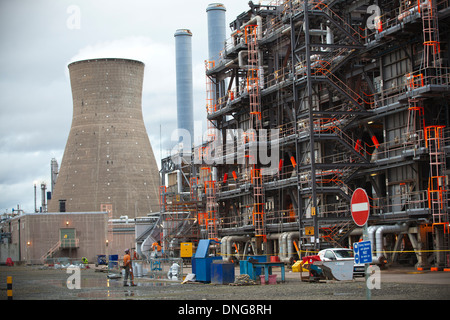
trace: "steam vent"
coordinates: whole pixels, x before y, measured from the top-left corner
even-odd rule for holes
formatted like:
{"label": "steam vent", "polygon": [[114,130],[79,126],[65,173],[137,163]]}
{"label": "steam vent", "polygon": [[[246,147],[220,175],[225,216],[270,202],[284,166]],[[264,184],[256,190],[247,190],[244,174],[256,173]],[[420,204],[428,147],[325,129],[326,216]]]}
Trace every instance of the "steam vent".
{"label": "steam vent", "polygon": [[58,176],[49,206],[49,212],[73,212],[112,211],[112,218],[118,218],[125,215],[131,218],[159,211],[158,196],[159,176],[156,162],[143,120],[142,109],[142,95],[144,64],[138,61],[123,59],[95,59],[79,61],[69,64],[69,69],[73,100],[73,115],[72,124]]}

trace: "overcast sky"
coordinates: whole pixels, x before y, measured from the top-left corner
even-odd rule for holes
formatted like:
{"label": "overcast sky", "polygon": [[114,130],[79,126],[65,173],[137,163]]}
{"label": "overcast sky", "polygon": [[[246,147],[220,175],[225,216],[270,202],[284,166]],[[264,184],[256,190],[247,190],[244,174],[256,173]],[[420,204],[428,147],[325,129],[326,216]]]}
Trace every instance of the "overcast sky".
{"label": "overcast sky", "polygon": [[[208,51],[206,6],[214,2],[223,3],[227,9],[226,16],[228,34],[228,24],[239,14],[249,9],[247,0],[208,1],[204,0],[173,0],[169,1],[137,0],[0,0],[0,154],[0,210],[9,212],[18,205],[26,212],[34,212],[34,182],[45,181],[50,188],[50,160],[55,157],[60,165],[70,129],[72,117],[72,98],[67,64],[74,61],[93,58],[127,58],[140,60],[145,63],[143,98],[143,110],[144,120],[158,165],[160,165],[160,148],[164,157],[168,155],[171,134],[176,126],[175,30],[184,28],[192,30],[194,97],[194,120],[206,125],[205,100],[205,69],[204,64]],[[162,148],[160,142],[160,124],[162,128]],[[41,193],[38,189],[38,207]]]}

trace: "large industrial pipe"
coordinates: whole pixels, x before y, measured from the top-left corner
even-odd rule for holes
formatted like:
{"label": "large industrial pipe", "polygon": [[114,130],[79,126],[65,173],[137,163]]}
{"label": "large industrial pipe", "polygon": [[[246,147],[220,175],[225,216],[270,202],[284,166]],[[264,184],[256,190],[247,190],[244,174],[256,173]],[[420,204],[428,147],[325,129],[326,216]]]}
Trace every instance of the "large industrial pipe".
{"label": "large industrial pipe", "polygon": [[367,228],[368,236],[368,237],[372,245],[372,248],[375,248],[375,233],[379,226],[370,226]]}
{"label": "large industrial pipe", "polygon": [[227,257],[225,253],[226,253],[226,244],[227,238],[230,236],[225,236],[221,238],[220,243],[220,251],[222,255],[222,259],[225,260],[226,260]]}
{"label": "large industrial pipe", "polygon": [[[233,241],[240,242],[246,242],[246,243],[250,240],[249,236],[226,236],[221,239],[220,249],[221,247],[222,258],[223,260],[228,261],[233,254],[232,251],[232,243]],[[244,253],[245,255],[245,250]]]}
{"label": "large industrial pipe", "polygon": [[284,261],[287,259],[288,255],[287,247],[286,238],[288,234],[289,233],[282,233],[280,237],[281,240],[279,244],[280,250],[280,261]]}
{"label": "large industrial pipe", "polygon": [[244,61],[244,56],[248,55],[248,50],[240,50],[238,54],[238,62],[239,68],[244,69],[248,68],[247,67],[247,65]]}
{"label": "large industrial pipe", "polygon": [[[323,29],[309,29],[308,32],[311,36],[326,36],[326,44],[334,44],[334,36],[331,28],[327,26],[325,30]],[[331,48],[325,48],[321,50],[324,51],[331,51]],[[303,29],[306,34],[305,26],[304,22],[303,24]]]}
{"label": "large industrial pipe", "polygon": [[383,253],[382,255],[383,247],[383,234],[386,233],[400,233],[407,232],[408,230],[408,224],[404,223],[403,224],[391,225],[383,225],[378,227],[375,233],[376,239],[376,249],[377,255],[373,257],[373,263],[377,264],[382,263],[381,259],[383,258]]}
{"label": "large industrial pipe", "polygon": [[[374,264],[380,264],[384,263],[384,257],[382,253],[383,247],[383,235],[386,233],[403,233],[408,231],[408,224],[404,223],[405,224],[389,225],[376,225],[367,227],[368,234],[368,238],[372,246],[372,250],[377,251],[377,255],[373,254],[372,260]],[[362,229],[357,229],[350,234],[354,235],[358,235],[362,234]]]}
{"label": "large industrial pipe", "polygon": [[295,232],[289,232],[286,238],[288,251],[287,254],[287,258],[286,262],[291,262],[291,258],[292,260],[295,254],[294,246],[293,242],[294,238],[298,239],[299,237],[299,232],[297,231]]}
{"label": "large industrial pipe", "polygon": [[137,250],[139,255],[148,258],[146,259],[150,258],[150,254],[152,250],[152,244],[157,241],[150,235],[146,237],[146,238],[142,243],[140,246],[137,246]]}
{"label": "large industrial pipe", "polygon": [[249,238],[248,236],[230,236],[227,240],[227,254],[230,258],[232,254],[232,243],[233,241],[242,242],[246,242],[250,239]]}
{"label": "large industrial pipe", "polygon": [[271,235],[270,238],[274,238],[277,237],[278,239],[279,252],[278,255],[280,259],[280,261],[288,263],[291,259],[293,256],[294,249],[293,242],[293,238],[298,238],[299,236],[299,232],[283,232],[285,233]]}
{"label": "large industrial pipe", "polygon": [[255,24],[256,22],[258,34],[257,35],[257,39],[260,40],[262,39],[262,17],[260,16],[255,16],[247,22],[248,23],[243,24],[241,28],[232,33],[232,37],[235,37],[233,36],[237,35],[238,31],[241,32],[249,25]]}
{"label": "large industrial pipe", "polygon": [[416,12],[419,12],[420,14],[420,11],[426,8],[428,8],[429,4],[429,2],[430,1],[426,0],[422,3],[419,4],[421,5],[417,5],[399,14],[397,18],[398,18],[399,21],[401,21],[408,16]]}

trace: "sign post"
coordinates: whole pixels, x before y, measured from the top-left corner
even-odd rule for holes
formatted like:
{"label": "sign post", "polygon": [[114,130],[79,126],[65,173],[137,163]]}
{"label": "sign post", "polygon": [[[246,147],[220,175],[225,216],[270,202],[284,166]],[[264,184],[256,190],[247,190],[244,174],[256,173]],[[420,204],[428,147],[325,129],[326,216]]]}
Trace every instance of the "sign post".
{"label": "sign post", "polygon": [[361,188],[357,188],[354,192],[351,199],[351,211],[352,217],[356,225],[363,227],[363,242],[355,243],[354,246],[355,263],[364,263],[365,265],[366,298],[369,300],[371,299],[371,289],[367,286],[368,280],[368,269],[369,265],[372,261],[372,256],[371,243],[368,237],[367,222],[369,217],[370,209],[369,199],[365,190]]}
{"label": "sign post", "polygon": [[354,243],[353,247],[354,249],[355,263],[360,264],[365,264],[369,263],[369,265],[372,261],[372,249],[371,242],[369,241],[364,241],[360,242]]}

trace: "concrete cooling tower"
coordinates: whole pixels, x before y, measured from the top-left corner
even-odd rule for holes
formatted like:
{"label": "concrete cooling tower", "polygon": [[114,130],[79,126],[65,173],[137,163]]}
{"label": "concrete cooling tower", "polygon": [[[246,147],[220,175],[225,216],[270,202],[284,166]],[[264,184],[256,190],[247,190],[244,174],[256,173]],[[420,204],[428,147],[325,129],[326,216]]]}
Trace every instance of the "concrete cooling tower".
{"label": "concrete cooling tower", "polygon": [[70,63],[69,68],[73,100],[73,115],[72,124],[53,194],[48,206],[49,212],[79,212],[102,211],[106,208],[112,209],[114,219],[125,215],[131,218],[159,211],[159,171],[145,127],[142,112],[142,95],[144,64],[138,61],[125,59],[94,59]]}

